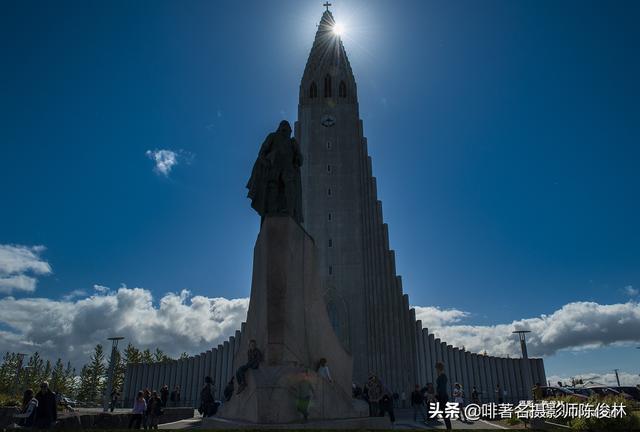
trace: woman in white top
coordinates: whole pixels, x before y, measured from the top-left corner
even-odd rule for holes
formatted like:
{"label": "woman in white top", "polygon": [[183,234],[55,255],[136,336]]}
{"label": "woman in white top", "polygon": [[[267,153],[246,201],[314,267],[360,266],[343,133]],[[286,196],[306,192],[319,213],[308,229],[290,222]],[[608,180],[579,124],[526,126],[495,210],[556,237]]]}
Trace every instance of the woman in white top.
{"label": "woman in white top", "polygon": [[462,389],[461,385],[459,383],[455,383],[453,393],[454,403],[455,401],[458,405],[460,412],[460,417],[461,421],[466,422],[466,418],[464,414],[464,405],[465,407],[464,398],[464,392]]}
{"label": "woman in white top", "polygon": [[321,377],[325,378],[328,382],[333,382],[329,369],[327,365],[327,361],[326,358],[321,358],[318,363],[317,372]]}

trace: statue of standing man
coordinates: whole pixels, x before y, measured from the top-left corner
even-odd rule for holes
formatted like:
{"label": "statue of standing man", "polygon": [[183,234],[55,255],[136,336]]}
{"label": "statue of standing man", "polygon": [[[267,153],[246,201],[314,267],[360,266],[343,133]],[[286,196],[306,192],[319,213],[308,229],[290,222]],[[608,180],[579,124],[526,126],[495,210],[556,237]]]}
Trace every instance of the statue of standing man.
{"label": "statue of standing man", "polygon": [[290,216],[299,223],[303,223],[302,208],[301,183],[300,167],[304,161],[295,138],[291,137],[291,127],[288,121],[282,120],[276,132],[269,133],[263,143],[256,161],[254,164],[251,176],[247,184],[248,196],[252,201],[251,205],[262,218],[272,214]]}

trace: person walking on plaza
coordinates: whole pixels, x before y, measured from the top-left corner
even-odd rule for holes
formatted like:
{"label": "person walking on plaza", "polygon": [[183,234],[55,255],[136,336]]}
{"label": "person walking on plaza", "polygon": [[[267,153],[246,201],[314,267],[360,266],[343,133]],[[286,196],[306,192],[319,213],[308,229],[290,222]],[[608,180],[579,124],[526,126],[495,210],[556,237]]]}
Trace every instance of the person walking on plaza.
{"label": "person walking on plaza", "polygon": [[151,395],[147,409],[148,419],[148,429],[158,429],[159,419],[163,413],[162,408],[162,402],[158,395],[157,391],[153,391]]}
{"label": "person walking on plaza", "polygon": [[386,390],[385,389],[384,394],[380,400],[379,407],[380,405],[380,417],[384,417],[388,412],[392,425],[395,421],[394,406],[394,402],[393,395],[390,391]]}
{"label": "person walking on plaza", "polygon": [[248,360],[246,364],[239,367],[236,373],[236,381],[238,385],[237,394],[241,393],[246,387],[246,380],[245,376],[247,371],[250,369],[258,369],[259,365],[262,361],[263,357],[261,351],[257,348],[256,341],[252,339],[249,343],[249,349],[247,354]]}
{"label": "person walking on plaza", "polygon": [[446,405],[449,400],[449,396],[447,390],[447,382],[448,380],[444,370],[444,364],[441,362],[437,362],[435,366],[436,371],[438,376],[436,382],[436,396],[438,404],[438,410],[442,412],[443,419],[447,430],[452,430],[451,421],[445,413],[446,409]]}
{"label": "person walking on plaza", "polygon": [[411,403],[413,410],[413,416],[414,422],[416,422],[418,413],[422,416],[422,421],[426,423],[427,419],[425,408],[425,400],[424,395],[420,388],[420,387],[417,383],[414,390],[411,395]]}
{"label": "person walking on plaza", "polygon": [[370,407],[370,416],[378,416],[380,411],[380,401],[383,396],[383,388],[381,383],[377,376],[372,374],[369,378],[368,382],[365,386],[365,390],[367,394]]}
{"label": "person walking on plaza", "polygon": [[468,422],[464,414],[464,408],[465,404],[464,397],[464,392],[461,385],[459,383],[455,383],[454,388],[453,394],[454,402],[458,404],[460,414],[460,418],[464,423]]}
{"label": "person walking on plaza", "polygon": [[38,408],[36,414],[36,424],[38,429],[49,429],[57,420],[57,409],[56,396],[49,388],[48,382],[44,381],[40,387],[40,391],[35,395],[38,402]]}
{"label": "person walking on plaza", "polygon": [[301,373],[296,384],[295,392],[296,404],[296,410],[303,416],[303,420],[306,424],[309,414],[309,407],[311,400],[315,394],[309,370],[306,370]]}
{"label": "person walking on plaza", "polygon": [[142,422],[143,416],[145,413],[147,408],[147,404],[142,391],[139,391],[133,405],[131,416],[128,427],[130,429],[140,429]]}

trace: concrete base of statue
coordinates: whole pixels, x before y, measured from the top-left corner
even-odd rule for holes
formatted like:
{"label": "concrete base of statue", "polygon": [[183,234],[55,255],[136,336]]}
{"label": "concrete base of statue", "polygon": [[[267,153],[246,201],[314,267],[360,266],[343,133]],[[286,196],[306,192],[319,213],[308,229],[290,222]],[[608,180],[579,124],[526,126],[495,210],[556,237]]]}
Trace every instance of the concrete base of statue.
{"label": "concrete base of statue", "polygon": [[[253,274],[250,303],[245,328],[233,362],[234,371],[246,363],[249,341],[253,339],[263,354],[263,360],[258,369],[249,369],[246,374],[246,388],[238,395],[235,391],[231,400],[222,406],[216,417],[203,420],[203,427],[254,427],[258,425],[277,425],[296,424],[299,428],[304,420],[303,413],[305,404],[300,398],[310,394],[307,425],[330,420],[352,421],[359,425],[369,422],[367,404],[352,399],[352,358],[343,348],[330,323],[320,283],[316,261],[316,248],[312,239],[301,226],[288,216],[267,216],[264,220],[254,248]],[[316,365],[321,358],[326,358],[333,381],[329,381],[316,373]],[[382,419],[386,427],[390,426],[388,419]],[[380,418],[374,418],[372,423],[381,422]]]}

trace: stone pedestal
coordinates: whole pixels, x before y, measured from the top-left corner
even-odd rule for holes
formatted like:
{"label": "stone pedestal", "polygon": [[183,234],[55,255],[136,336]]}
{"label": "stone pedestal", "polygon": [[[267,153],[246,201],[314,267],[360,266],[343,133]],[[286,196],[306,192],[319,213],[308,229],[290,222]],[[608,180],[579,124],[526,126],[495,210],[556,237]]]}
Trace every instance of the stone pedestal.
{"label": "stone pedestal", "polygon": [[[351,357],[342,347],[330,324],[316,267],[316,249],[312,238],[289,216],[268,216],[263,223],[254,250],[253,274],[250,304],[245,328],[233,362],[234,371],[247,362],[249,340],[255,339],[265,358],[258,369],[246,372],[247,386],[241,394],[235,394],[219,411],[219,418],[251,424],[287,424],[301,422],[303,417],[296,409],[297,391],[301,380],[306,379],[311,383],[314,393],[309,406],[309,422],[334,419],[352,419],[366,417],[368,407],[360,401],[354,402],[351,395],[353,362]],[[322,358],[326,358],[333,380],[332,384],[315,373],[316,363]]]}

